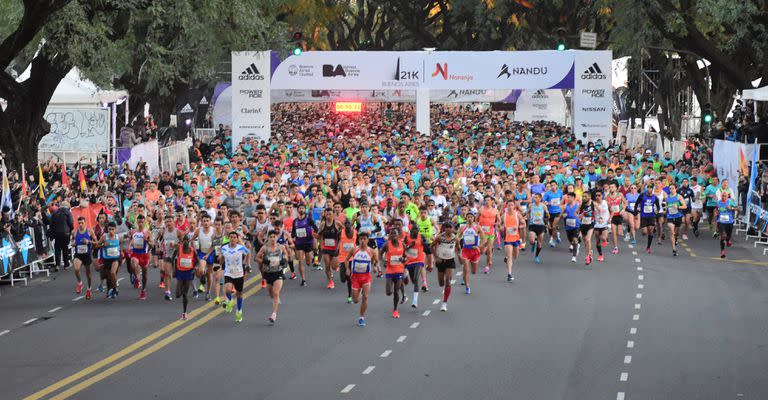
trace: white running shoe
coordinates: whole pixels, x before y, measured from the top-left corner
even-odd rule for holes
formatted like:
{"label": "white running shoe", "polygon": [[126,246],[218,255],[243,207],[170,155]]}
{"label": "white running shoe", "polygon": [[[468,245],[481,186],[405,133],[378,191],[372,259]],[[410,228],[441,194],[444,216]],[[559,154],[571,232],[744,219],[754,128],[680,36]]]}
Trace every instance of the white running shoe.
{"label": "white running shoe", "polygon": [[577,262],[576,261],[576,256],[572,256],[571,261],[573,263]]}
{"label": "white running shoe", "polygon": [[440,308],[440,311],[444,311],[443,312],[447,311],[447,303],[445,302],[443,302]]}

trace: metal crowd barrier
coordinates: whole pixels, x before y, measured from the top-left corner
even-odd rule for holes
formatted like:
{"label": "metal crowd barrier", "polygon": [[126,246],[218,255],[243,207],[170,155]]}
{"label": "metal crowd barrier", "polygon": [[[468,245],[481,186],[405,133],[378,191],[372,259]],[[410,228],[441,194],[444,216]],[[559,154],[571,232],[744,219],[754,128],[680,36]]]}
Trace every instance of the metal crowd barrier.
{"label": "metal crowd barrier", "polygon": [[44,274],[50,277],[50,271],[48,266],[54,257],[54,251],[52,241],[46,237],[44,232],[41,233],[42,241],[39,253],[33,228],[28,228],[28,231],[20,241],[14,241],[13,238],[5,238],[0,241],[0,282],[8,282],[13,286],[18,282],[22,282],[26,285],[29,280],[36,274]]}

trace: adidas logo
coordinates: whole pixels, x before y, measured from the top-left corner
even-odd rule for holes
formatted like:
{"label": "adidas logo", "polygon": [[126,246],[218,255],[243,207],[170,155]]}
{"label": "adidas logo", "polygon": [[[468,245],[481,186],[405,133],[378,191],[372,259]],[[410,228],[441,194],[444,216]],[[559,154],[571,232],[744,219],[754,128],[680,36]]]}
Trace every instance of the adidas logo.
{"label": "adidas logo", "polygon": [[541,99],[548,98],[548,96],[544,90],[543,89],[539,89],[538,91],[537,89],[531,97]]}
{"label": "adidas logo", "polygon": [[206,97],[204,97],[200,100],[199,104],[202,105],[208,105],[208,99],[207,101]]}
{"label": "adidas logo", "polygon": [[242,72],[238,78],[240,80],[264,80],[264,76],[260,73],[258,69],[254,63],[253,63]]}
{"label": "adidas logo", "polygon": [[180,111],[180,113],[193,113],[193,109],[191,107],[189,103],[187,103]]}
{"label": "adidas logo", "polygon": [[587,69],[581,74],[581,79],[589,80],[590,79],[606,79],[607,77],[602,71],[598,64],[595,62]]}

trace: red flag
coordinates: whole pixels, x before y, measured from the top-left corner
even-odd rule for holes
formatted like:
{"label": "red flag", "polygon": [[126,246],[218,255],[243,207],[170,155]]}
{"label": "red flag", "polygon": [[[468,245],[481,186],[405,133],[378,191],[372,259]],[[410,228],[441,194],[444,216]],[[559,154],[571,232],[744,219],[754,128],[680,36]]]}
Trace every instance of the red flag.
{"label": "red flag", "polygon": [[69,187],[71,183],[69,177],[67,176],[65,164],[63,162],[62,165],[61,171],[62,175],[62,185],[66,187]]}
{"label": "red flag", "polygon": [[103,168],[100,167],[99,170],[98,175],[98,179],[100,182],[104,181],[105,176],[104,175]]}
{"label": "red flag", "polygon": [[80,187],[81,191],[85,192],[87,189],[87,185],[85,175],[83,170],[82,167],[79,169],[78,178],[80,183]]}
{"label": "red flag", "polygon": [[25,198],[27,197],[27,192],[28,188],[27,186],[26,175],[23,163],[22,165],[22,197]]}

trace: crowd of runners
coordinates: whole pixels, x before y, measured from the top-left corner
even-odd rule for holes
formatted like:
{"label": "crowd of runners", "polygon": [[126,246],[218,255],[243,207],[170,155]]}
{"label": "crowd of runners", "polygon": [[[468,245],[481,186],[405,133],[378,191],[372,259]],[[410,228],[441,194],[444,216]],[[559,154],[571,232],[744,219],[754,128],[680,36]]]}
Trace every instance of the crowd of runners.
{"label": "crowd of runners", "polygon": [[[144,300],[154,292],[168,300],[181,297],[185,320],[190,296],[216,302],[242,322],[245,277],[259,273],[273,303],[268,321],[276,322],[282,287],[290,279],[300,286],[321,284],[309,276],[312,268],[324,271],[323,285],[332,291],[339,283],[347,303],[359,303],[358,325],[364,326],[371,286],[379,280],[392,300],[392,318],[399,318],[398,308],[409,300],[412,307],[419,307],[419,293],[430,290],[426,277],[436,269],[438,285],[442,288],[442,311],[447,311],[454,277],[468,296],[477,272],[513,283],[515,263],[526,255],[544,269],[549,258],[563,257],[564,252],[549,252],[548,248],[568,246],[567,257],[581,269],[605,262],[636,244],[651,254],[655,244],[676,257],[680,240],[702,235],[700,227],[709,226],[708,235],[719,236],[720,256],[725,258],[737,212],[735,189],[712,174],[711,155],[703,145],[692,143],[680,159],[619,143],[584,143],[566,128],[550,122],[514,123],[503,113],[455,107],[434,107],[431,136],[414,131],[412,110],[406,106],[371,108],[360,114],[337,114],[324,105],[281,105],[274,110],[273,136],[265,145],[248,138],[231,150],[231,136],[223,129],[209,145],[197,142],[194,150],[200,161],[156,177],[148,177],[144,169],[114,168],[107,178],[97,178],[83,193],[76,183],[49,203],[49,210],[74,204],[84,209],[95,201],[107,205],[92,219],[79,213],[70,239],[78,292],[91,299],[95,289],[113,299],[118,296],[117,272],[126,268],[137,297]],[[504,267],[493,264],[494,253],[503,253]]]}

